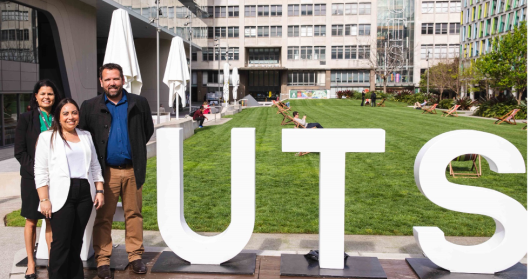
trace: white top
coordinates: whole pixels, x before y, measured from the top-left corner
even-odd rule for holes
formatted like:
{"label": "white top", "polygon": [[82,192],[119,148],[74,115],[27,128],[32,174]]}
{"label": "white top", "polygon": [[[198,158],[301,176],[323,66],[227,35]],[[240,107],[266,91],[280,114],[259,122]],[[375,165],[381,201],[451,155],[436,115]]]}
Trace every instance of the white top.
{"label": "white top", "polygon": [[65,148],[67,159],[70,174],[70,178],[88,179],[87,178],[85,159],[85,153],[81,141],[76,143],[72,142],[68,142],[68,145],[65,144]]}

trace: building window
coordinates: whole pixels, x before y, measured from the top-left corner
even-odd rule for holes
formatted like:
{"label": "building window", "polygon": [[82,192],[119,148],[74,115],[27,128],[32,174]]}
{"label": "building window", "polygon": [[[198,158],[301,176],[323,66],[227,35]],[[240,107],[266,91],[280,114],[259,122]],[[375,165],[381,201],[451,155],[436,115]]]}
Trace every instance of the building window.
{"label": "building window", "polygon": [[332,46],[332,54],[331,59],[335,59],[333,60],[339,59],[343,59],[343,46]]}
{"label": "building window", "polygon": [[370,71],[348,70],[350,71],[332,71],[331,74],[331,82],[336,84],[334,85],[340,84],[363,83],[369,83],[370,81]]}
{"label": "building window", "polygon": [[269,16],[269,6],[267,5],[259,5],[258,8],[258,16]]}
{"label": "building window", "polygon": [[282,16],[282,6],[280,5],[271,5],[271,16]]}
{"label": "building window", "polygon": [[204,48],[202,49],[203,61],[213,61],[213,48],[211,47],[207,47],[209,48]]}
{"label": "building window", "polygon": [[359,24],[358,33],[359,36],[370,36],[371,34],[370,29],[371,31],[371,25],[369,24]]}
{"label": "building window", "polygon": [[447,34],[448,32],[448,24],[446,23],[436,23],[435,35],[436,34]]}
{"label": "building window", "polygon": [[358,46],[358,59],[370,59],[370,46],[368,45],[362,45]]}
{"label": "building window", "polygon": [[315,25],[314,28],[314,36],[324,36],[325,38],[326,34],[326,26],[324,25]]}
{"label": "building window", "polygon": [[290,4],[292,5],[288,5],[288,16],[299,16],[299,5],[297,4]]}
{"label": "building window", "polygon": [[271,26],[270,29],[270,36],[273,37],[282,37],[282,26]]}
{"label": "building window", "polygon": [[332,4],[332,15],[343,15],[344,13],[344,4]]}
{"label": "building window", "polygon": [[[218,47],[214,49],[214,57],[215,61],[219,61],[217,60],[221,59],[221,61],[226,60],[226,47],[222,47],[220,48]],[[221,58],[218,57],[221,56]]]}
{"label": "building window", "polygon": [[299,58],[299,47],[297,46],[291,46],[289,47],[288,48],[288,60],[298,60]]}
{"label": "building window", "polygon": [[312,47],[310,46],[301,46],[300,48],[301,54],[300,56],[302,60],[307,59],[307,60],[311,60],[312,58]]}
{"label": "building window", "polygon": [[[459,46],[458,44],[448,45],[448,58],[458,58],[459,56]],[[487,42],[486,44],[486,52],[487,50]]]}
{"label": "building window", "polygon": [[239,47],[230,47],[229,50],[229,55],[232,59],[237,61],[238,59],[239,61]]}
{"label": "building window", "polygon": [[460,27],[460,23],[449,23],[449,34],[459,34]]}
{"label": "building window", "polygon": [[422,29],[421,34],[433,34],[433,32],[434,24],[432,23],[423,23],[422,25]]}
{"label": "building window", "polygon": [[326,4],[315,4],[314,7],[314,15],[317,16],[325,16],[326,14]]}
{"label": "building window", "polygon": [[301,15],[304,16],[312,16],[313,14],[313,5],[311,4],[302,4],[301,7]]}
{"label": "building window", "polygon": [[212,27],[208,27],[208,31],[207,29],[208,35],[208,39],[214,39],[214,28]]}
{"label": "building window", "polygon": [[348,36],[357,36],[357,25],[355,24],[348,24],[346,25],[345,26],[345,35]]}
{"label": "building window", "polygon": [[359,3],[359,14],[362,15],[367,15],[371,14],[371,3]]}
{"label": "building window", "polygon": [[358,12],[357,5],[359,4],[355,3],[346,3],[345,6],[345,14],[348,15],[356,15]]}
{"label": "building window", "polygon": [[237,26],[234,26],[226,28],[228,29],[228,38],[238,38],[239,36],[239,27]]}
{"label": "building window", "polygon": [[315,71],[288,71],[288,85],[291,86],[315,86],[317,85],[316,76],[317,72]]}
{"label": "building window", "polygon": [[6,11],[2,11],[2,21],[28,21],[29,19],[29,15],[28,11],[19,11],[10,10]]}
{"label": "building window", "polygon": [[218,38],[226,38],[226,27],[215,27],[215,37]]}
{"label": "building window", "polygon": [[335,36],[343,36],[343,25],[332,25],[332,34],[330,35]]}
{"label": "building window", "polygon": [[228,6],[228,16],[231,17],[239,17],[239,6]]}
{"label": "building window", "polygon": [[255,17],[256,15],[256,6],[245,6],[245,17]]}
{"label": "building window", "polygon": [[449,12],[452,13],[460,13],[461,11],[461,2],[459,1],[452,1],[451,3],[450,1]]}
{"label": "building window", "polygon": [[258,26],[258,37],[269,37],[269,26]]}
{"label": "building window", "polygon": [[345,46],[344,51],[345,51],[344,58],[345,59],[357,59],[357,46]]}
{"label": "building window", "polygon": [[256,27],[252,26],[246,26],[245,29],[245,37],[256,37]]}
{"label": "building window", "polygon": [[325,46],[315,46],[314,49],[314,59],[317,60],[325,60],[326,58],[325,50]]}
{"label": "building window", "polygon": [[214,8],[213,6],[206,6],[205,9],[208,12],[202,14],[202,18],[213,18]]}
{"label": "building window", "polygon": [[423,3],[422,1],[422,13],[433,13],[434,11],[434,1],[427,1],[429,2],[424,1]]}
{"label": "building window", "polygon": [[421,45],[421,59],[427,59],[427,55],[429,54],[429,58],[432,58],[433,56],[433,49],[432,51],[433,45]]}
{"label": "building window", "polygon": [[226,17],[226,7],[222,6],[215,6],[215,17],[218,18],[222,18]]}
{"label": "building window", "polygon": [[299,26],[294,26],[290,25],[292,26],[288,26],[288,37],[299,37]]}
{"label": "building window", "polygon": [[250,48],[249,51],[249,63],[252,64],[277,64],[279,63],[280,55],[280,49],[278,48]]}
{"label": "building window", "polygon": [[192,61],[197,61],[197,52],[195,51],[196,52],[192,52]]}
{"label": "building window", "polygon": [[449,11],[449,2],[436,2],[436,13],[448,13]]}
{"label": "building window", "polygon": [[303,37],[308,37],[313,36],[313,26],[311,25],[304,25],[302,26],[301,27],[301,31],[300,36]]}

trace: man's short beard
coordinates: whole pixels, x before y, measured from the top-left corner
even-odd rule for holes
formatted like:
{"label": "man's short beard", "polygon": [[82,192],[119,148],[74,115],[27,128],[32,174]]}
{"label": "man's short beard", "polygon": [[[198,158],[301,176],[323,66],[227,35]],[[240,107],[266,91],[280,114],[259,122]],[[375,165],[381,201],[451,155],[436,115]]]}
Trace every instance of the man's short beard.
{"label": "man's short beard", "polygon": [[116,94],[112,94],[114,95],[110,94],[110,93],[108,89],[104,89],[105,94],[106,96],[111,98],[114,97],[118,96],[120,95],[122,91],[122,87],[119,87]]}

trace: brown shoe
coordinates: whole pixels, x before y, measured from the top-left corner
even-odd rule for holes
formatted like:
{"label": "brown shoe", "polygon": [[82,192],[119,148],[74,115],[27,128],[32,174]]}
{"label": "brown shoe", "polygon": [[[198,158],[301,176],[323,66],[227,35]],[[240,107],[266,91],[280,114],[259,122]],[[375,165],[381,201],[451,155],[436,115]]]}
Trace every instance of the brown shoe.
{"label": "brown shoe", "polygon": [[98,277],[102,279],[112,279],[112,273],[111,275],[110,265],[102,265],[97,268],[98,272]]}
{"label": "brown shoe", "polygon": [[130,263],[131,267],[134,273],[140,274],[144,274],[147,273],[147,268],[144,263],[143,263],[141,259],[137,259],[139,260],[135,260],[131,262]]}

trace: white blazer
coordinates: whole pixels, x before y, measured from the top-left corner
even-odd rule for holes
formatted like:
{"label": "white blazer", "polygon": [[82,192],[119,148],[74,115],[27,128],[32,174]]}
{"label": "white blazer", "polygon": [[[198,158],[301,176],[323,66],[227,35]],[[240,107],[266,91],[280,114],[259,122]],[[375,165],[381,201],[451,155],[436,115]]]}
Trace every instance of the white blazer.
{"label": "white blazer", "polygon": [[[49,146],[52,136],[52,131],[45,131],[40,134],[37,142],[35,158],[35,179],[36,189],[45,186],[49,186],[49,199],[52,205],[52,213],[55,213],[63,207],[67,199],[70,187],[70,176],[64,141],[58,133],[54,134],[53,146]],[[82,144],[85,155],[85,165],[92,198],[94,201],[95,193],[95,186],[94,182],[103,182],[102,170],[98,161],[96,152],[90,132],[75,128]],[[38,210],[40,212],[40,203]]]}

